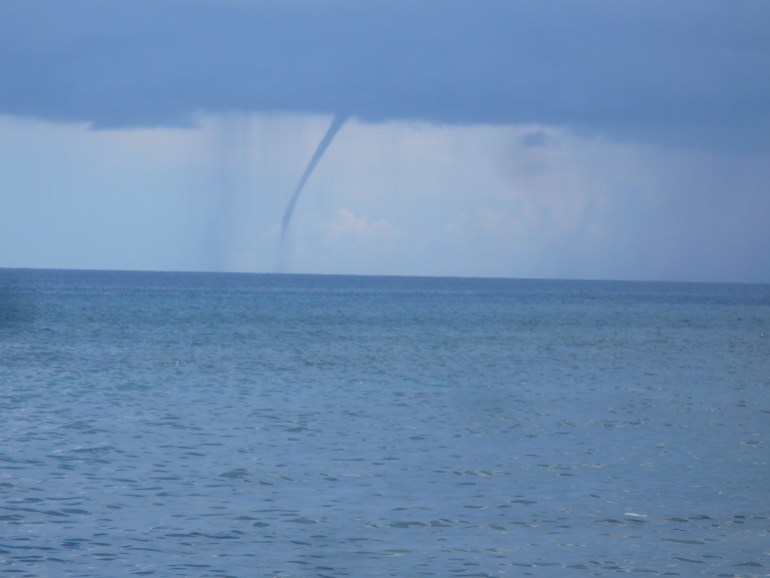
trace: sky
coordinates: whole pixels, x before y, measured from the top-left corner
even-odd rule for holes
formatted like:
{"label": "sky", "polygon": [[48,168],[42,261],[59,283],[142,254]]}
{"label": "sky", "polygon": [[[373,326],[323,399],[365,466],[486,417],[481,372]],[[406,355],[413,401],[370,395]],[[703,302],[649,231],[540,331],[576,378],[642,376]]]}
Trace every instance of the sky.
{"label": "sky", "polygon": [[[765,0],[190,0],[8,0],[0,8],[0,267],[220,271],[696,281],[770,282],[770,34],[770,3]],[[317,162],[301,191],[296,188],[315,153]]]}

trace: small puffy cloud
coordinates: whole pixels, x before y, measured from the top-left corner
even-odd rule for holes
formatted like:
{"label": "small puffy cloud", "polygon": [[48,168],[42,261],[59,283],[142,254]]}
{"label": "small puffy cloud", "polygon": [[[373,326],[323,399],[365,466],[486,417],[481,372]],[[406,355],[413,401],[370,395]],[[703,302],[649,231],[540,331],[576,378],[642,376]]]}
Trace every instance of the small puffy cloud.
{"label": "small puffy cloud", "polygon": [[391,237],[397,233],[394,227],[390,222],[383,219],[379,219],[370,222],[366,218],[357,216],[351,211],[347,209],[340,209],[337,214],[337,218],[333,221],[327,222],[321,225],[322,230],[330,238],[335,239],[343,237],[354,237],[360,239],[369,239],[387,237]]}
{"label": "small puffy cloud", "polygon": [[471,215],[462,214],[461,217],[472,226],[477,228],[480,233],[484,235],[496,238],[502,241],[509,240],[522,232],[523,227],[522,222],[532,218],[532,212],[529,208],[514,215],[508,210],[498,207],[494,208],[486,206],[482,206],[474,209]]}

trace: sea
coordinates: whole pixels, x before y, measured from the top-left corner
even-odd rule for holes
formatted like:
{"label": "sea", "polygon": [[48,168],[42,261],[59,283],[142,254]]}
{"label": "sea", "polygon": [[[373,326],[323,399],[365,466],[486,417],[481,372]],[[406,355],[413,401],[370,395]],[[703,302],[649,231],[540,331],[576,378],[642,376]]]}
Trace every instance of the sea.
{"label": "sea", "polygon": [[1,269],[0,274],[0,575],[32,577],[560,577],[605,576],[770,577],[770,285],[493,279],[30,270]]}

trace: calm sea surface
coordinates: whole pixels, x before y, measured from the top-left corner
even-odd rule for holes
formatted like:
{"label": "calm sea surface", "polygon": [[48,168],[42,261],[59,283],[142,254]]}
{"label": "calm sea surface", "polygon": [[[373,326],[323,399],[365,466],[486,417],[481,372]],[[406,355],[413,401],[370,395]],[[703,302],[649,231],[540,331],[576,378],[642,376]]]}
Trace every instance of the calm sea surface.
{"label": "calm sea surface", "polygon": [[770,576],[770,286],[499,280],[0,270],[0,575],[9,576],[461,577],[536,576]]}

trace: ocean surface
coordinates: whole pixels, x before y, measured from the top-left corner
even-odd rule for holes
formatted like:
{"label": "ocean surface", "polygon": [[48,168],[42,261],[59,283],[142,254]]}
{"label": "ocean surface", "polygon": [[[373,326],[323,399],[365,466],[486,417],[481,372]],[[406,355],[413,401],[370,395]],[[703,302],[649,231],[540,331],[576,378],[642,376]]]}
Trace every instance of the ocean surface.
{"label": "ocean surface", "polygon": [[0,270],[0,574],[4,576],[71,577],[464,577],[675,576],[754,577],[770,575],[770,285],[743,285],[373,277]]}

